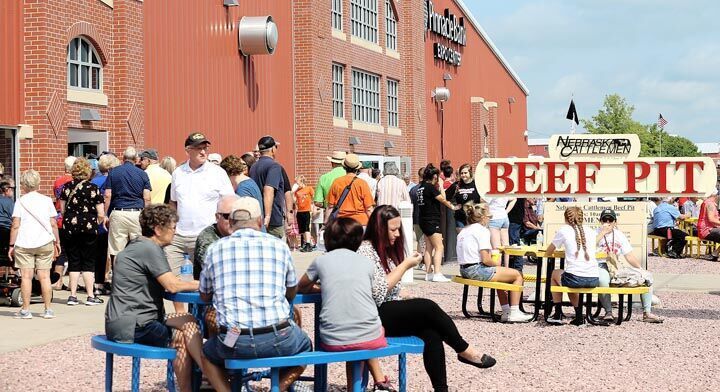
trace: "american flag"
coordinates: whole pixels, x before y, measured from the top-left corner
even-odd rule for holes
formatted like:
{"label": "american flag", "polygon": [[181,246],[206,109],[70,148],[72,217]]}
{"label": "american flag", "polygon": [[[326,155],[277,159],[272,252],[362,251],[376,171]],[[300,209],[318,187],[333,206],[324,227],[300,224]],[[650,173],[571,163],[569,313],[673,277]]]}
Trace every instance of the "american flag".
{"label": "american flag", "polygon": [[657,123],[659,128],[664,128],[664,126],[669,122],[663,118],[662,114],[659,114],[659,117]]}

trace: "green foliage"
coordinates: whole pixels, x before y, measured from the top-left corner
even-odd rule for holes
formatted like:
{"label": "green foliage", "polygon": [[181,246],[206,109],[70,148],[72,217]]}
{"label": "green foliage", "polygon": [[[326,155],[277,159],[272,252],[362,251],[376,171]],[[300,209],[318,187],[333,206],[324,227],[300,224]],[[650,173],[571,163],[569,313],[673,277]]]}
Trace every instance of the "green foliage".
{"label": "green foliage", "polygon": [[632,118],[635,108],[627,103],[625,99],[616,94],[606,96],[603,106],[591,120],[582,120],[583,127],[590,133],[595,134],[637,134],[641,143],[641,156],[650,157],[654,156],[677,157],[687,157],[702,156],[695,144],[686,138],[678,136],[670,136],[663,130],[657,127],[657,124],[642,124]]}

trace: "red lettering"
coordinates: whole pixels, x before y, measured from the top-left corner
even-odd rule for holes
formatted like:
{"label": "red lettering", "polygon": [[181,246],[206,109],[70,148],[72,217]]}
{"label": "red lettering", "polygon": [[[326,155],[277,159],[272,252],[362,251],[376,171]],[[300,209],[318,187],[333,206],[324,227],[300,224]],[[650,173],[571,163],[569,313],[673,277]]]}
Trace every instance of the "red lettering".
{"label": "red lettering", "polygon": [[[637,194],[638,192],[636,187],[636,183],[641,180],[646,179],[650,173],[651,168],[649,163],[643,162],[632,162],[625,162],[627,177],[627,189],[626,193],[631,194]],[[640,165],[641,171],[639,175],[636,174],[636,167]]]}
{"label": "red lettering", "polygon": [[[517,192],[521,194],[541,194],[540,184],[537,184],[536,183],[536,176],[540,166],[540,162],[517,162],[516,164],[518,168],[518,188]],[[527,188],[527,180],[532,184],[536,184],[534,191]],[[528,167],[533,167],[535,170],[528,173],[527,171]]]}
{"label": "red lettering", "polygon": [[700,161],[679,161],[675,163],[676,171],[685,165],[685,183],[686,187],[682,193],[684,194],[699,193],[694,187],[694,167],[697,166],[699,170],[704,170],[704,162]]}
{"label": "red lettering", "polygon": [[[496,194],[513,193],[514,187],[515,186],[513,180],[509,177],[512,171],[512,164],[501,162],[487,162],[488,168],[490,173],[489,194]],[[504,189],[500,192],[498,184],[501,179],[504,185]],[[500,166],[502,169],[502,174],[498,174]]]}
{"label": "red lettering", "polygon": [[[588,194],[589,192],[587,188],[587,181],[591,180],[592,184],[595,184],[596,180],[596,174],[600,167],[600,162],[577,162],[576,164],[578,168],[578,188],[577,193],[582,194]],[[592,166],[595,168],[589,176],[587,170],[587,166]]]}
{"label": "red lettering", "polygon": [[[551,194],[564,193],[569,193],[569,186],[567,186],[563,189],[556,189],[556,180],[560,180],[563,185],[565,182],[565,173],[569,167],[569,163],[565,162],[546,162],[547,170],[547,174],[548,184],[547,193]],[[556,175],[555,169],[558,165],[566,169],[557,174]]]}
{"label": "red lettering", "polygon": [[671,193],[670,192],[667,187],[667,168],[670,163],[669,161],[656,161],[655,163],[658,167],[658,188],[656,193],[661,194]]}

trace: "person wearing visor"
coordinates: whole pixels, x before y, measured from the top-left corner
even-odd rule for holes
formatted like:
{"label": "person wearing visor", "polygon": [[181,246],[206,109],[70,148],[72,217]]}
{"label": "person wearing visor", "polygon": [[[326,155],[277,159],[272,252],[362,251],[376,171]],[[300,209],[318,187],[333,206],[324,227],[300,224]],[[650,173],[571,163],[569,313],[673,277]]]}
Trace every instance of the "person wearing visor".
{"label": "person wearing visor", "polygon": [[[606,209],[601,212],[600,218],[601,226],[598,231],[598,249],[607,253],[609,258],[614,257],[624,256],[627,263],[636,268],[641,269],[641,264],[637,257],[633,254],[631,245],[628,239],[622,231],[617,228],[617,216],[613,209]],[[653,289],[650,285],[648,293],[641,294],[641,300],[643,307],[643,322],[654,323],[662,323],[663,319],[652,313],[651,310],[653,294]],[[609,271],[607,260],[602,259],[597,262],[599,262],[599,287],[609,287],[611,277]],[[614,321],[611,304],[610,295],[602,293],[599,297],[600,302],[605,311],[602,321]]]}

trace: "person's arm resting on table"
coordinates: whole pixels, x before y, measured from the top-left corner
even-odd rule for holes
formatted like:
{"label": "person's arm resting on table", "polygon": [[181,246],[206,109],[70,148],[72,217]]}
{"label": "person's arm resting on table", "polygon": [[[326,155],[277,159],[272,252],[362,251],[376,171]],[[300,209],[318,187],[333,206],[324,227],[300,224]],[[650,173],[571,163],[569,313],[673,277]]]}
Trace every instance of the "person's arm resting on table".
{"label": "person's arm resting on table", "polygon": [[167,272],[157,277],[158,281],[167,292],[174,294],[180,292],[184,292],[197,291],[199,287],[199,281],[192,281],[188,282],[182,281],[176,276],[171,272]]}

